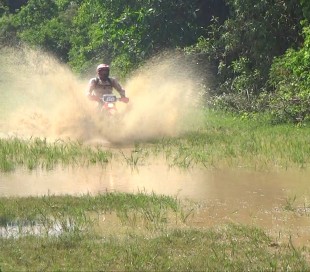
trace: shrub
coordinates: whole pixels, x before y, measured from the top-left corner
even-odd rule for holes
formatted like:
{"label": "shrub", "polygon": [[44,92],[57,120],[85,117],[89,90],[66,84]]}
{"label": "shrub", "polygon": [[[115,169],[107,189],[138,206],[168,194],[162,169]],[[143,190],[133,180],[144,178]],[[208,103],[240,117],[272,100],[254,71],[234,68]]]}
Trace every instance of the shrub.
{"label": "shrub", "polygon": [[289,121],[300,122],[306,120],[310,120],[310,26],[305,26],[303,30],[305,38],[303,46],[299,50],[289,49],[282,57],[275,58],[270,71],[270,77],[269,84],[275,89],[271,96],[270,105],[272,114],[275,119],[281,121]]}

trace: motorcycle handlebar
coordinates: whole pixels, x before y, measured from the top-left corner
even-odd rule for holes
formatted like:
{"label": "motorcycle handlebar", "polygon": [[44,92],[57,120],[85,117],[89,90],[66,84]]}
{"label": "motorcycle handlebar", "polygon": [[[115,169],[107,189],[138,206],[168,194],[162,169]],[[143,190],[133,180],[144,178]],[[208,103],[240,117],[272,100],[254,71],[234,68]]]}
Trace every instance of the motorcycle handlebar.
{"label": "motorcycle handlebar", "polygon": [[125,103],[128,103],[129,102],[129,98],[127,97],[122,97],[117,100]]}

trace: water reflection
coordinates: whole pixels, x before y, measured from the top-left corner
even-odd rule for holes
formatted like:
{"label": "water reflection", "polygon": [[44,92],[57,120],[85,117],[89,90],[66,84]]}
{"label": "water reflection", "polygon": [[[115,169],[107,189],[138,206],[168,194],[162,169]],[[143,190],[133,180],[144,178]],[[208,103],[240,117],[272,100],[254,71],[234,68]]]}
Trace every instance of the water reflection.
{"label": "water reflection", "polygon": [[10,221],[4,224],[0,224],[0,238],[18,238],[31,235],[32,236],[58,236],[62,234],[69,233],[78,232],[82,231],[81,226],[69,217],[63,218],[63,220],[59,220],[51,218],[48,220],[42,220],[32,221],[26,220]]}
{"label": "water reflection", "polygon": [[[141,166],[137,169],[132,169],[126,165],[115,163],[109,164],[106,168],[98,167],[57,169],[49,172],[39,170],[30,172],[20,170],[10,173],[0,173],[0,196],[27,196],[56,195],[68,194],[72,195],[95,194],[107,192],[119,192],[134,193],[140,191],[151,193],[162,194],[187,198],[203,203],[203,208],[198,211],[194,218],[188,222],[194,226],[205,227],[229,222],[246,224],[261,227],[274,236],[287,241],[291,238],[296,244],[304,245],[310,242],[310,206],[309,202],[310,192],[309,181],[310,171],[295,170],[272,172],[255,172],[243,170],[218,170],[214,169],[210,170],[196,168],[185,170],[174,168],[168,168],[164,163],[155,162],[150,165]],[[294,211],[288,209],[293,207]]]}
{"label": "water reflection", "polygon": [[29,235],[43,236],[41,235],[50,236],[57,236],[63,232],[63,231],[60,225],[56,223],[48,229],[47,229],[45,225],[38,223],[34,221],[26,221],[22,222],[9,222],[5,225],[4,226],[0,226],[0,238],[17,238]]}
{"label": "water reflection", "polygon": [[142,191],[175,196],[185,197],[200,201],[216,200],[222,202],[238,201],[244,205],[267,205],[292,196],[309,196],[310,189],[308,183],[310,171],[303,171],[257,172],[242,170],[233,170],[229,169],[223,170],[194,168],[184,170],[177,168],[168,168],[166,164],[158,163],[142,166],[136,169],[132,169],[126,165],[111,163],[104,168],[100,166],[96,167],[56,169],[52,171],[25,171],[20,169],[10,173],[0,173],[0,196],[37,196],[50,194],[55,195],[68,194],[72,195],[95,194],[106,192],[120,192],[133,193]]}

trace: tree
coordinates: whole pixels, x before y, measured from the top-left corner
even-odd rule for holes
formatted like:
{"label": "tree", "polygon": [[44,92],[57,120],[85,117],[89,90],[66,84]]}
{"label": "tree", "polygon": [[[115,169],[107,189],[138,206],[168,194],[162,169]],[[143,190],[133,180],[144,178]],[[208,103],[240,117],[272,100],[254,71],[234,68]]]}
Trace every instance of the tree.
{"label": "tree", "polygon": [[[11,36],[15,36],[21,41],[33,46],[38,46],[54,54],[63,61],[68,61],[68,54],[71,46],[70,43],[70,36],[72,32],[71,23],[74,13],[76,5],[75,5],[69,1],[37,0],[29,0],[27,4],[23,6],[19,12],[9,17],[5,25],[0,28],[7,30],[4,26],[8,26],[11,25],[10,34],[15,33],[15,35],[9,35]],[[2,22],[6,22],[3,19]]]}
{"label": "tree", "polygon": [[272,111],[275,120],[289,122],[287,121],[300,122],[306,120],[310,120],[310,26],[305,26],[303,30],[304,38],[304,44],[298,49],[288,49],[284,55],[275,59],[272,65],[270,73],[270,83],[274,88],[271,99],[270,104]]}
{"label": "tree", "polygon": [[90,62],[95,62],[103,59],[108,62],[112,61],[127,72],[137,66],[140,62],[154,54],[164,49],[187,45],[195,42],[200,33],[200,29],[197,27],[195,11],[197,1],[188,0],[182,1],[163,1],[159,0],[137,1],[116,1],[106,0],[104,4],[100,1],[84,1],[78,10],[78,14],[74,21],[75,28],[79,31],[72,40],[72,49],[70,52],[70,63],[74,67],[86,70]]}
{"label": "tree", "polygon": [[10,13],[13,13],[18,12],[19,9],[26,4],[27,4],[28,0],[16,0],[12,1],[8,0],[1,0],[0,5],[1,6],[7,6],[9,10]]}
{"label": "tree", "polygon": [[73,1],[67,0],[28,0],[26,5],[22,6],[20,10],[12,16],[7,16],[0,21],[0,32],[5,33],[1,39],[5,40],[10,37],[14,37],[18,40],[35,46],[39,46],[53,53],[63,60],[67,62],[78,72],[86,71],[92,64],[100,61],[113,62],[115,67],[119,67],[125,74],[136,67],[145,60],[158,52],[171,48],[182,47],[195,43],[198,37],[204,33],[203,25],[209,23],[213,13],[221,15],[226,8],[222,9],[223,0],[186,0],[180,1],[174,0],[170,1],[156,0],[77,0]]}
{"label": "tree", "polygon": [[213,22],[207,29],[208,34],[201,37],[195,46],[187,49],[190,52],[198,53],[209,59],[214,71],[217,76],[217,84],[212,94],[220,96],[216,98],[216,103],[222,107],[226,107],[238,111],[250,111],[257,110],[256,99],[260,94],[267,90],[272,91],[271,87],[268,83],[269,73],[274,57],[281,56],[289,48],[296,48],[301,45],[302,41],[300,21],[303,19],[302,9],[300,4],[294,0],[263,0],[259,1],[251,0],[227,0],[229,11],[229,17],[223,23],[215,17]]}
{"label": "tree", "polygon": [[310,21],[310,2],[307,0],[300,0],[302,8],[303,14],[306,20],[308,20],[309,23]]}

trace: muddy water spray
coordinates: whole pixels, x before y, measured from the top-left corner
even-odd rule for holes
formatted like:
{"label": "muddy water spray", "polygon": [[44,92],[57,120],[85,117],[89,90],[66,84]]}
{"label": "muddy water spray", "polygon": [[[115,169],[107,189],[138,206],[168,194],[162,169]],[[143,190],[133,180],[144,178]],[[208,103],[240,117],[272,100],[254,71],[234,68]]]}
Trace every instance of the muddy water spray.
{"label": "muddy water spray", "polygon": [[175,56],[165,57],[164,61],[160,58],[143,67],[123,84],[131,101],[128,105],[118,104],[119,110],[124,118],[107,126],[105,121],[94,110],[93,102],[88,101],[85,96],[85,89],[89,79],[82,80],[77,78],[68,67],[58,62],[55,58],[39,51],[24,48],[17,51],[12,49],[1,52],[1,72],[0,90],[1,106],[0,129],[1,135],[16,135],[26,137],[45,137],[51,139],[66,138],[90,141],[97,139],[106,139],[113,142],[127,142],[161,136],[176,135],[192,128],[199,124],[199,117],[194,119],[185,125],[185,121],[192,113],[194,92],[197,92],[197,80],[194,76],[194,72],[183,65],[182,59]]}

